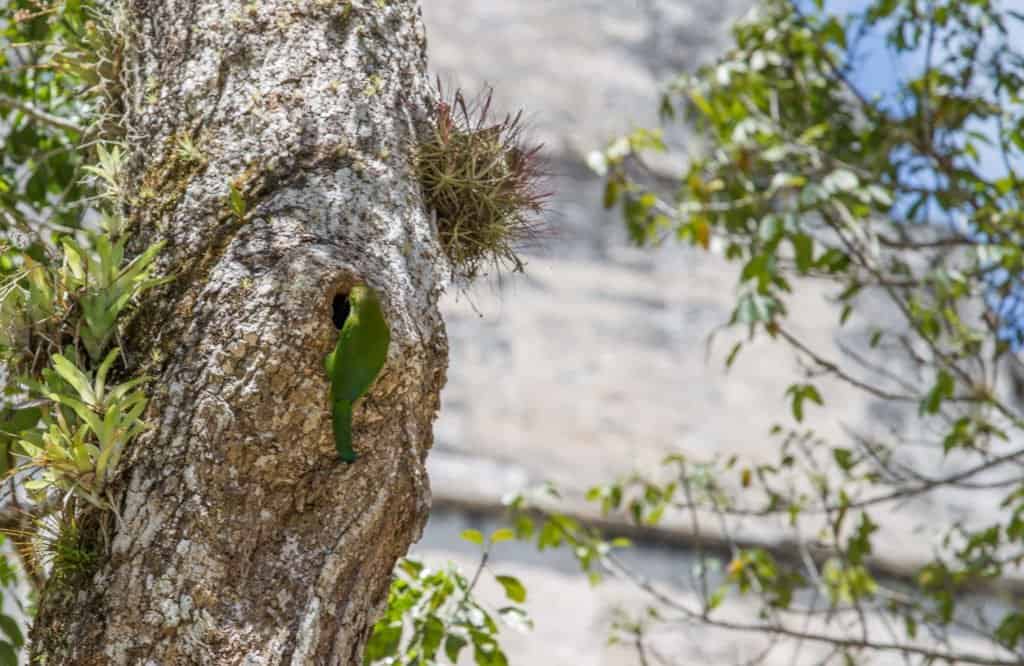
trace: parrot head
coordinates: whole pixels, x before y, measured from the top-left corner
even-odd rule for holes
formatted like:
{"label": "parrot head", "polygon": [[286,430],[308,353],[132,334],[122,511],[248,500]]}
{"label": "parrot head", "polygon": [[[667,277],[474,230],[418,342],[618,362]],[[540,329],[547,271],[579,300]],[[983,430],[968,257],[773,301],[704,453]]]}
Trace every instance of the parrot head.
{"label": "parrot head", "polygon": [[359,311],[363,305],[371,302],[375,295],[372,290],[364,283],[357,283],[346,293],[336,295],[333,304],[332,319],[336,329],[341,330],[353,311]]}
{"label": "parrot head", "polygon": [[376,298],[376,295],[370,287],[364,283],[358,283],[352,287],[348,295],[348,299],[354,308],[355,307],[362,303],[370,302]]}
{"label": "parrot head", "polygon": [[348,295],[349,302],[355,303],[359,302],[366,298],[369,289],[364,283],[359,283],[352,287]]}

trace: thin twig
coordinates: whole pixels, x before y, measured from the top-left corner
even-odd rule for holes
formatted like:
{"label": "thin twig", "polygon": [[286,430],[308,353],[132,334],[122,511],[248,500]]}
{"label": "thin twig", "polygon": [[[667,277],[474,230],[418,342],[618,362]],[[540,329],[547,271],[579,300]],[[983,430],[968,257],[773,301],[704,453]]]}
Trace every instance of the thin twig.
{"label": "thin twig", "polygon": [[943,661],[951,663],[962,662],[985,666],[1020,666],[1020,657],[1009,660],[967,652],[939,651],[916,645],[893,642],[876,642],[793,629],[779,624],[750,623],[701,617],[701,614],[680,603],[622,565],[614,555],[608,554],[604,560],[611,572],[622,577],[666,606],[683,614],[686,618],[700,620],[711,626],[730,630],[778,635],[831,645],[840,648],[895,652],[914,654],[933,661]]}
{"label": "thin twig", "polygon": [[17,110],[38,121],[50,126],[67,131],[72,131],[78,133],[84,133],[84,127],[69,120],[40,109],[34,106],[3,94],[0,94],[0,107],[4,107]]}

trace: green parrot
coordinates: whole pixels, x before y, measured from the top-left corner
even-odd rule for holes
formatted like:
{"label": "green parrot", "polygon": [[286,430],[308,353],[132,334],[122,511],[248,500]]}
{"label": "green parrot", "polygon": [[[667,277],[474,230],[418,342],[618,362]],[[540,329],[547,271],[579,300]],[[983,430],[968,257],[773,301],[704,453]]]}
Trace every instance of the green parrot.
{"label": "green parrot", "polygon": [[337,451],[342,461],[352,464],[357,457],[352,445],[352,415],[354,402],[367,392],[385,363],[390,340],[390,331],[382,311],[380,302],[375,292],[363,283],[351,288],[348,298],[350,309],[341,329],[336,347],[325,357],[325,368],[331,384],[331,399],[334,437]]}

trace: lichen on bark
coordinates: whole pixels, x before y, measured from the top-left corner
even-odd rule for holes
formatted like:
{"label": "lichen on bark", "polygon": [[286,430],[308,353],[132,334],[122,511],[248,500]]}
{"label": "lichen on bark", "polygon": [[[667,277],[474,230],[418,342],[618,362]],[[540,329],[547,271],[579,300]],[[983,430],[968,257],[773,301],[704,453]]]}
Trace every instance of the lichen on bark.
{"label": "lichen on bark", "polygon": [[[436,302],[442,287],[441,253],[411,168],[410,150],[432,104],[417,1],[263,0],[251,3],[223,0],[125,0],[124,70],[127,215],[135,244],[167,241],[159,262],[176,280],[144,303],[125,340],[130,360],[153,377],[148,418],[155,425],[126,453],[115,489],[120,519],[92,577],[75,590],[44,595],[33,631],[33,656],[50,664],[355,664],[387,592],[392,566],[419,535],[427,514],[430,493],[424,465],[446,367],[447,344]],[[392,332],[388,361],[372,392],[357,406],[354,422],[358,463],[347,467],[335,458],[322,359],[337,338],[330,313],[334,296],[363,279],[381,295]],[[184,135],[196,141],[204,161],[182,166],[171,153]],[[230,184],[246,196],[246,215],[233,215],[228,202]]]}

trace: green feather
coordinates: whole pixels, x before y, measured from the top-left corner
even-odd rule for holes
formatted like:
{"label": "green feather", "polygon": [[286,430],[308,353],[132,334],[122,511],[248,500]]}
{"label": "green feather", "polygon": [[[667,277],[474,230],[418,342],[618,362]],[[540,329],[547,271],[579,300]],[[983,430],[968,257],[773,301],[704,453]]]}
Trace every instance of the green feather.
{"label": "green feather", "polygon": [[390,339],[390,332],[378,298],[374,291],[365,285],[356,285],[349,294],[350,312],[341,329],[336,347],[325,359],[325,368],[331,384],[331,399],[335,444],[341,459],[346,462],[355,462],[356,456],[352,443],[352,413],[355,402],[368,391],[385,363]]}
{"label": "green feather", "polygon": [[347,401],[337,401],[332,404],[333,427],[336,449],[341,460],[347,463],[355,462],[357,457],[352,445],[352,404]]}

